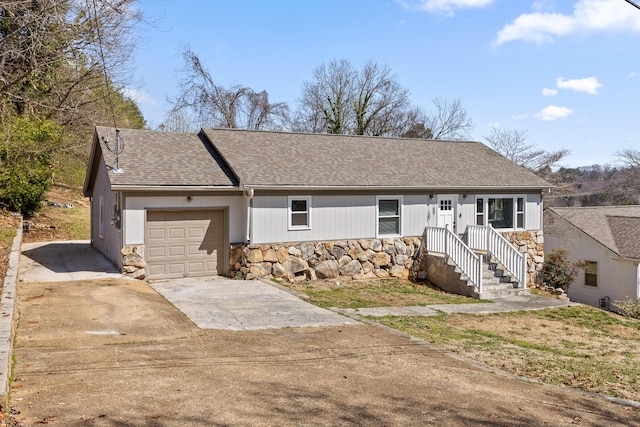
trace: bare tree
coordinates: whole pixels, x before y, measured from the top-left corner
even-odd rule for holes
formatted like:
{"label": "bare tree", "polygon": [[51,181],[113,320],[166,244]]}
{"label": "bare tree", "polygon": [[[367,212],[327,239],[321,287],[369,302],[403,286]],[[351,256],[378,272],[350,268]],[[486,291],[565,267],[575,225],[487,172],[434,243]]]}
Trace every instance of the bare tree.
{"label": "bare tree", "polygon": [[357,70],[349,61],[342,59],[323,64],[313,70],[313,81],[304,82],[294,125],[295,130],[310,132],[322,132],[344,134],[399,136],[403,129],[407,112],[410,108],[409,91],[401,86],[389,68],[372,62],[366,63],[361,70]]}
{"label": "bare tree", "polygon": [[526,142],[526,130],[509,130],[496,128],[492,128],[490,136],[484,136],[488,143],[499,153],[518,164],[527,168],[539,174],[543,174],[547,173],[563,159],[570,154],[570,150],[562,149],[551,152],[546,151]]}
{"label": "bare tree", "polygon": [[460,140],[467,139],[474,126],[473,122],[462,105],[460,99],[455,99],[450,101],[440,98],[434,98],[433,102],[435,110],[432,114],[428,115],[425,125],[431,132],[430,139],[441,139]]}
{"label": "bare tree", "polygon": [[202,63],[197,55],[189,49],[185,49],[183,53],[185,64],[180,85],[180,94],[172,102],[173,106],[172,111],[174,115],[178,112],[191,116],[197,125],[232,128],[263,129],[282,129],[288,124],[288,106],[284,103],[269,103],[267,91],[257,92],[250,88],[238,85],[225,87],[215,82],[212,76]]}
{"label": "bare tree", "polygon": [[0,98],[3,108],[0,114],[6,113],[6,108],[10,108],[20,115],[37,115],[55,119],[64,125],[85,125],[98,122],[106,100],[128,82],[131,76],[130,59],[134,48],[133,26],[142,20],[142,15],[135,5],[137,0],[29,0],[0,0]]}
{"label": "bare tree", "polygon": [[618,189],[631,196],[638,197],[640,196],[640,149],[634,148],[627,148],[617,152],[616,155],[623,168],[622,178],[620,183],[622,188]]}

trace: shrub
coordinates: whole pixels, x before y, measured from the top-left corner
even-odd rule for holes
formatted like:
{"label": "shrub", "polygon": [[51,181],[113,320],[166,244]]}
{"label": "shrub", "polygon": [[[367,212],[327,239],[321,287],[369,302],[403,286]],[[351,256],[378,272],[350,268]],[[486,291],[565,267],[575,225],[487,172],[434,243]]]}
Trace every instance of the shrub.
{"label": "shrub", "polygon": [[623,314],[628,317],[636,319],[640,319],[640,301],[635,301],[628,297],[623,301],[615,301],[612,305],[622,310]]}
{"label": "shrub", "polygon": [[8,116],[4,128],[0,133],[0,205],[12,211],[16,211],[28,215],[38,210],[52,177],[51,154],[61,137],[61,128],[53,121]]}
{"label": "shrub", "polygon": [[545,254],[545,260],[543,270],[543,281],[546,286],[550,286],[554,288],[561,288],[566,292],[570,286],[574,283],[577,278],[578,273],[580,269],[584,268],[584,262],[577,262],[573,263],[568,260],[568,252],[564,249],[560,248],[556,250]]}

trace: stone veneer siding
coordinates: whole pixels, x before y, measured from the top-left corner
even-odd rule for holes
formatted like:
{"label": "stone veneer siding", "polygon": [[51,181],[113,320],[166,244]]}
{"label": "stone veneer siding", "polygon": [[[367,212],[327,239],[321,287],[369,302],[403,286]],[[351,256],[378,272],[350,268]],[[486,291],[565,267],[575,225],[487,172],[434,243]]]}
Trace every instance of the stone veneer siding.
{"label": "stone veneer siding", "polygon": [[[420,258],[425,251],[421,251],[422,237],[399,237],[382,239],[365,239],[338,241],[280,243],[256,245],[236,244],[231,245],[230,255],[229,276],[250,279],[267,277],[284,278],[291,280],[311,280],[344,276],[361,279],[392,277],[421,280],[426,278],[426,272],[420,272]],[[527,253],[528,277],[527,286],[540,286],[542,282],[542,271],[544,262],[543,239],[543,230],[504,232],[503,236],[523,253]]]}
{"label": "stone veneer siding", "polygon": [[292,280],[311,280],[344,276],[359,279],[394,277],[406,279],[410,277],[410,271],[421,243],[421,238],[416,237],[313,242],[283,243],[256,245],[235,244],[231,246],[229,276],[252,279],[270,276]]}
{"label": "stone veneer siding", "polygon": [[524,231],[504,232],[500,233],[513,245],[519,249],[520,253],[527,253],[527,272],[528,280],[527,287],[539,287],[543,285],[544,252],[544,239],[543,230],[534,230],[532,231]]}

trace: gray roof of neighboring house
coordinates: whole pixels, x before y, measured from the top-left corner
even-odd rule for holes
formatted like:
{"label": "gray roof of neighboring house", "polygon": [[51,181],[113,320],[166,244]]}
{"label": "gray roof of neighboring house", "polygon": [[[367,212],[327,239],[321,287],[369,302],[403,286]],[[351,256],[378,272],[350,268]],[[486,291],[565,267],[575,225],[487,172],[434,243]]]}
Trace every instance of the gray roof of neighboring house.
{"label": "gray roof of neighboring house", "polygon": [[[481,143],[452,141],[261,131],[230,129],[204,129],[199,133],[176,133],[156,131],[121,129],[120,134],[123,146],[118,163],[125,173],[117,174],[110,168],[108,174],[112,186],[141,187],[237,187],[241,186],[278,188],[283,187],[347,188],[448,189],[483,189],[503,191],[522,189],[539,189],[551,187],[549,183],[523,167],[517,165]],[[115,128],[96,127],[91,162],[85,185],[85,193],[90,195],[98,162],[102,157],[109,167],[115,167]]]}
{"label": "gray roof of neighboring house", "polygon": [[640,259],[640,205],[625,206],[582,207],[570,208],[553,207],[545,209],[555,213],[612,251],[619,255],[627,258]]}
{"label": "gray roof of neighboring house", "polygon": [[[237,180],[228,168],[211,147],[209,142],[194,133],[178,133],[142,130],[120,129],[122,148],[119,158],[119,165],[124,173],[116,174],[110,167],[109,176],[112,185],[145,186],[238,186]],[[96,133],[101,151],[108,166],[115,167],[116,163],[115,149],[116,135],[114,128],[96,127]]]}
{"label": "gray roof of neighboring house", "polygon": [[332,134],[309,134],[228,129],[202,129],[204,133],[228,163],[243,184],[248,186],[355,187],[442,188],[526,187],[531,188],[546,188],[552,185],[530,171],[512,162],[481,143],[471,142],[338,135]]}

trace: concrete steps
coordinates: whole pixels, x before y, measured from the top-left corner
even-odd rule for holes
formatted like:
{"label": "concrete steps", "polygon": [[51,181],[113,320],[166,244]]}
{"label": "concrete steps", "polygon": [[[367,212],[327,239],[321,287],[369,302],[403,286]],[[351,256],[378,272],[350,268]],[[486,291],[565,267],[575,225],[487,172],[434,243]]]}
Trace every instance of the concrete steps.
{"label": "concrete steps", "polygon": [[[478,293],[473,290],[470,295],[478,299],[491,300],[512,296],[530,295],[530,290],[526,288],[521,288],[518,283],[511,274],[504,270],[504,266],[492,260],[485,261],[483,264],[483,279],[482,292]],[[468,287],[473,288],[473,286],[468,279],[453,263],[449,262],[448,263],[455,273],[460,275],[460,280],[466,282]]]}

